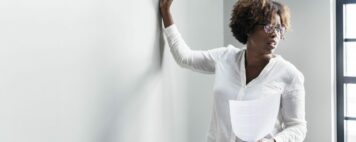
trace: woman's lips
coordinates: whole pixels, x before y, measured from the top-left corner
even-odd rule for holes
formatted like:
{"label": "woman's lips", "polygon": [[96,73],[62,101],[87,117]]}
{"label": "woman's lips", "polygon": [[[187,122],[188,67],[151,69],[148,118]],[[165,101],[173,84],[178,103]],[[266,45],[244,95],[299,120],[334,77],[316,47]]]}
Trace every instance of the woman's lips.
{"label": "woman's lips", "polygon": [[276,41],[272,40],[267,42],[268,44],[272,44],[275,45],[276,43]]}
{"label": "woman's lips", "polygon": [[276,42],[274,41],[269,41],[271,42],[267,42],[267,44],[270,49],[274,49],[276,46]]}

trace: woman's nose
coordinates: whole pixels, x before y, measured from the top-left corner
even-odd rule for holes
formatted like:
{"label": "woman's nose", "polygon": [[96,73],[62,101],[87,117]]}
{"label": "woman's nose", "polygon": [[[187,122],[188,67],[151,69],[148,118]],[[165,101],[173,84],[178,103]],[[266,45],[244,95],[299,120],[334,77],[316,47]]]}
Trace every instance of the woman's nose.
{"label": "woman's nose", "polygon": [[272,30],[274,31],[269,34],[272,38],[274,38],[279,35],[278,34],[277,30]]}

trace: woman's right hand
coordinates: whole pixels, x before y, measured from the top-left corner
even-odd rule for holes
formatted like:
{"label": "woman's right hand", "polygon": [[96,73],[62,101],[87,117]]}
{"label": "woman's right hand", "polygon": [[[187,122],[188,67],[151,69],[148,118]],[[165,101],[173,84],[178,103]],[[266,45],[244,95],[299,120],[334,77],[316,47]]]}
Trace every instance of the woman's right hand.
{"label": "woman's right hand", "polygon": [[170,8],[173,1],[174,0],[160,0],[160,12],[163,19],[164,25],[166,27],[167,27],[173,24],[173,20],[171,15],[170,12]]}
{"label": "woman's right hand", "polygon": [[165,15],[169,14],[170,12],[170,8],[173,1],[174,0],[160,0],[160,11],[162,16]]}

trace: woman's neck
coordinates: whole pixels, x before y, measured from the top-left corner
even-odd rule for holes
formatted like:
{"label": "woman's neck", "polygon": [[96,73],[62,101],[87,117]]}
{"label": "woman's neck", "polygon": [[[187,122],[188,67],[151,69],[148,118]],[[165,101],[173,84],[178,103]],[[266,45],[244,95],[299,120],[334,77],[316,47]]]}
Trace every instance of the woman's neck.
{"label": "woman's neck", "polygon": [[262,54],[252,51],[247,48],[245,54],[245,63],[246,67],[263,67],[268,63],[271,58],[275,57],[275,55],[271,54]]}

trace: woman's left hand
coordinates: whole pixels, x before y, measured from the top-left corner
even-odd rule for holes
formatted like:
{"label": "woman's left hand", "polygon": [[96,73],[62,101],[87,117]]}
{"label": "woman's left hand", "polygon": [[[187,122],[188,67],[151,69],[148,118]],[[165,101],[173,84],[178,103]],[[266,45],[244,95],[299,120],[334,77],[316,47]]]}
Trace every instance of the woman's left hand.
{"label": "woman's left hand", "polygon": [[263,139],[256,141],[259,142],[275,142],[275,140],[273,139],[269,139],[263,138]]}

